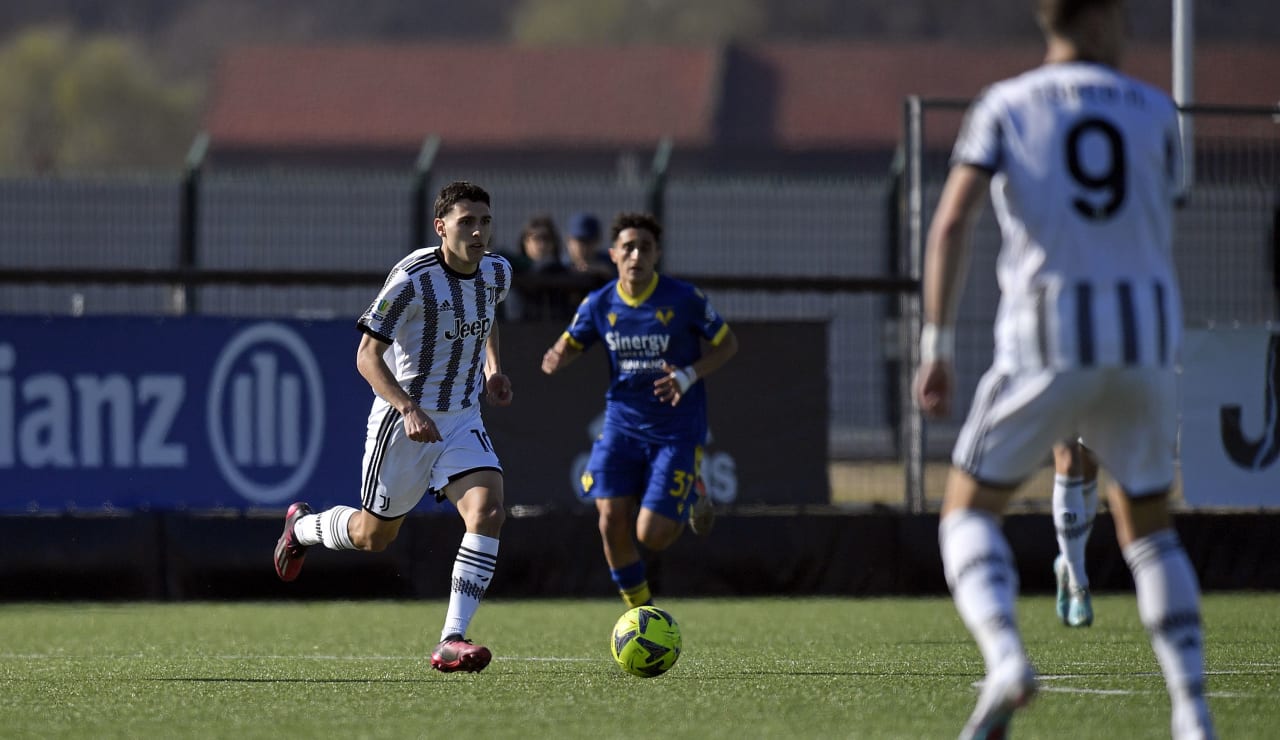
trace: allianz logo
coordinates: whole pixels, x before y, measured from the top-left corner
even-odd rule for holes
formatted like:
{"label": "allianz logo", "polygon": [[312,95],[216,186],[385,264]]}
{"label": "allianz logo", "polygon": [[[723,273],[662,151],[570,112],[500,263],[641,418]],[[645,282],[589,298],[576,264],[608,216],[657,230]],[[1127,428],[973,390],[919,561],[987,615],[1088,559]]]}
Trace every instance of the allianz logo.
{"label": "allianz logo", "polygon": [[[324,386],[318,363],[304,340],[286,325],[268,322],[253,324],[238,331],[220,350],[211,371],[202,409],[191,402],[187,375],[175,373],[108,374],[39,372],[21,377],[16,374],[21,359],[12,343],[0,342],[0,471],[17,468],[103,471],[107,469],[179,469],[188,467],[193,453],[187,440],[198,440],[202,426],[210,455],[227,484],[246,499],[263,504],[288,500],[308,483],[322,450],[325,422]],[[204,459],[206,451],[196,450],[194,455]]]}

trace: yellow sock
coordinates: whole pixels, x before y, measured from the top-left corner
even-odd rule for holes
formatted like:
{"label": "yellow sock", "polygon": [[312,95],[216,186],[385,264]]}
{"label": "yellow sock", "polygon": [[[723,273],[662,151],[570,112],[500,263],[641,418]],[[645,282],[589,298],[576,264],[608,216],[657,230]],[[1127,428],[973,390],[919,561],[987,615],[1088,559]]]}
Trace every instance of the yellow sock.
{"label": "yellow sock", "polygon": [[620,590],[620,594],[624,602],[628,608],[632,608],[647,604],[652,600],[650,589],[647,580],[635,586],[628,589]]}

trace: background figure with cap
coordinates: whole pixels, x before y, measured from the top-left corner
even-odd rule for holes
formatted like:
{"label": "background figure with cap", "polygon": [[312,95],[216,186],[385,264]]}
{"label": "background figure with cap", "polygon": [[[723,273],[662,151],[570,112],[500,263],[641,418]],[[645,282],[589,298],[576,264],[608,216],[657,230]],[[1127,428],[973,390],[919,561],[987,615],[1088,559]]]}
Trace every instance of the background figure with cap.
{"label": "background figure with cap", "polygon": [[605,280],[612,279],[614,273],[613,266],[607,251],[603,246],[601,224],[594,214],[587,212],[579,212],[572,215],[568,223],[567,242],[567,264],[570,270],[577,273],[585,273],[601,277]]}
{"label": "background figure with cap", "polygon": [[607,248],[603,244],[603,236],[600,222],[594,214],[587,212],[577,212],[572,215],[568,223],[566,246],[566,265],[570,274],[576,278],[574,287],[569,288],[568,303],[575,308],[587,294],[603,285],[614,277],[615,270]]}

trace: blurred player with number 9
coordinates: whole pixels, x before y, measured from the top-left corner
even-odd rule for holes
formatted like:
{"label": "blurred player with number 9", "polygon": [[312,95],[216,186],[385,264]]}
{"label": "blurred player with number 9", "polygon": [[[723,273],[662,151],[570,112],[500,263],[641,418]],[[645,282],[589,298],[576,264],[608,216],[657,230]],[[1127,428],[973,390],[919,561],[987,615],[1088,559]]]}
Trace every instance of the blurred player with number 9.
{"label": "blurred player with number 9", "polygon": [[1030,699],[1039,686],[1016,622],[1017,569],[998,520],[1015,490],[1056,443],[1082,436],[1114,481],[1107,492],[1121,550],[1133,574],[1138,605],[1172,702],[1172,733],[1175,738],[1212,738],[1213,727],[1205,697],[1200,599],[1196,575],[1173,527],[1167,501],[1174,477],[1176,406],[1174,366],[1181,341],[1181,304],[1172,257],[1172,207],[1181,194],[1181,159],[1175,106],[1164,93],[1117,71],[1126,25],[1122,0],[1038,0],[1039,20],[1049,47],[1043,66],[990,86],[972,106],[953,150],[952,166],[929,231],[923,286],[925,318],[916,386],[917,402],[931,416],[948,414],[953,394],[953,333],[972,225],[989,188],[1003,240],[996,268],[1002,296],[995,323],[995,359],[978,384],[971,409],[956,441],[941,513],[939,534],[944,570],[958,611],[977,642],[986,666],[986,680],[961,738],[1005,737],[1014,711]]}

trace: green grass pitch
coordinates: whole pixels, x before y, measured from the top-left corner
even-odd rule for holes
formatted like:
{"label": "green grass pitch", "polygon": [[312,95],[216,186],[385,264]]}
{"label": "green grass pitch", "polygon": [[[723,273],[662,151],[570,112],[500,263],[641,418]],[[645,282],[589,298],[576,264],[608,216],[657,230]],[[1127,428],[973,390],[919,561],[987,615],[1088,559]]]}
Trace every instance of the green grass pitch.
{"label": "green grass pitch", "polygon": [[[487,601],[472,624],[472,636],[494,650],[495,660],[483,674],[445,674],[431,671],[426,660],[443,620],[444,602],[343,602],[76,604],[7,604],[0,607],[0,737],[425,738],[943,738],[956,736],[973,705],[982,667],[976,650],[947,599],[803,599],[659,599],[683,626],[684,654],[669,674],[648,680],[625,675],[610,659],[607,640],[622,603],[612,600]],[[1043,677],[1043,692],[1013,723],[1019,738],[1168,738],[1169,701],[1130,594],[1096,596],[1097,621],[1091,629],[1069,630],[1056,621],[1050,596],[1021,598],[1019,612],[1028,648]],[[1204,597],[1210,699],[1222,738],[1280,737],[1280,594],[1214,594]]]}

